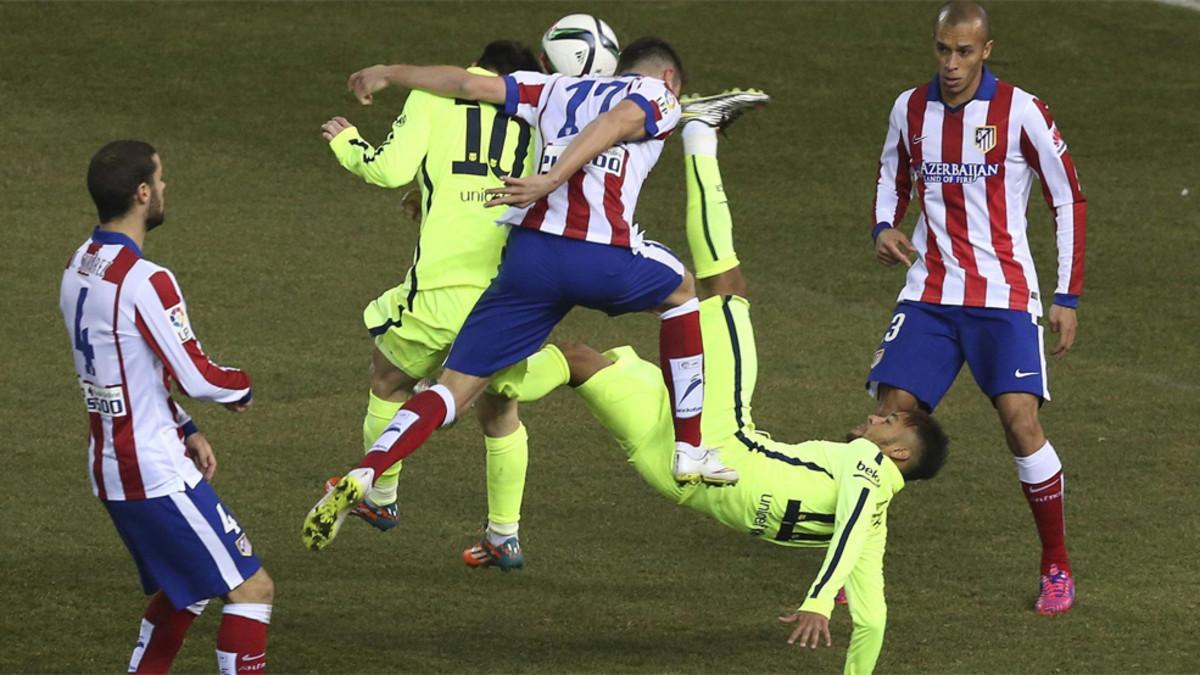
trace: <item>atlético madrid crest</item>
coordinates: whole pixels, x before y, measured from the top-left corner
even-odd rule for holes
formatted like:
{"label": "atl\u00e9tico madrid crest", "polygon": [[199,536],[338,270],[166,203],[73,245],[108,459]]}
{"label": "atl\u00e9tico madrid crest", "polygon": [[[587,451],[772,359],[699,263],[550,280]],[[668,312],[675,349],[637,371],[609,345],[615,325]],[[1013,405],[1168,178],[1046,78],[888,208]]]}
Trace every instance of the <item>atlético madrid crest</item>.
{"label": "atl\u00e9tico madrid crest", "polygon": [[997,140],[997,128],[994,124],[984,126],[976,126],[974,130],[974,144],[982,153],[987,153],[995,147]]}

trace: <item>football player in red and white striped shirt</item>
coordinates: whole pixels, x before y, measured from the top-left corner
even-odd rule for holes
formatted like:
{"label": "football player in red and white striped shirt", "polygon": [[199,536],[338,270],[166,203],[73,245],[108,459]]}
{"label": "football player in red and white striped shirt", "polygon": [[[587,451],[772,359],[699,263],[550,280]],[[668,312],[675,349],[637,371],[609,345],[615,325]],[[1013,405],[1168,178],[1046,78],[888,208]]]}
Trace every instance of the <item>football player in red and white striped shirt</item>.
{"label": "football player in red and white striped shirt", "polygon": [[[941,7],[934,24],[934,45],[939,69],[932,81],[900,94],[892,109],[880,164],[874,212],[876,256],[885,265],[908,264],[907,281],[873,362],[867,387],[878,399],[878,415],[921,407],[932,410],[950,387],[964,361],[997,410],[1042,542],[1041,583],[1036,609],[1045,615],[1068,611],[1074,602],[1074,582],[1064,540],[1063,468],[1038,419],[1039,405],[1049,399],[1041,325],[1042,298],[1027,235],[1026,205],[1035,176],[1054,215],[1057,231],[1058,275],[1048,319],[1051,330],[1061,335],[1054,356],[1065,357],[1075,338],[1077,301],[1082,291],[1087,208],[1070,152],[1046,105],[1035,96],[997,78],[983,65],[993,49],[987,13],[973,1],[954,1]],[[897,228],[915,190],[921,212],[911,241]]]}
{"label": "football player in red and white striped shirt", "polygon": [[512,204],[500,221],[512,225],[498,274],[472,310],[452,346],[438,384],[407,401],[361,463],[310,511],[303,526],[303,540],[316,551],[332,541],[347,511],[357,503],[379,473],[419,447],[435,429],[453,420],[457,410],[470,404],[499,370],[519,364],[541,347],[555,325],[577,305],[615,315],[652,310],[660,316],[660,355],[664,378],[674,401],[676,448],[674,474],[678,480],[725,484],[736,482],[738,474],[720,461],[718,452],[702,446],[703,351],[694,279],[669,249],[643,239],[633,220],[639,188],[660,156],[663,140],[680,120],[681,110],[676,94],[684,79],[681,61],[671,45],[655,37],[631,41],[621,56],[617,77],[572,77],[519,72],[495,79],[444,66],[375,66],[353,74],[348,85],[362,103],[370,103],[373,93],[394,84],[442,95],[504,105],[505,113],[519,116],[538,130],[540,173],[526,180],[508,178],[488,205]]}
{"label": "football player in red and white striped shirt", "polygon": [[101,499],[137,565],[145,593],[154,595],[144,615],[138,640],[129,665],[129,672],[167,673],[194,619],[214,596],[226,600],[216,645],[220,673],[263,672],[274,584],[257,559],[245,532],[208,484],[217,466],[211,447],[188,414],[171,398],[172,383],[192,398],[214,401],[237,413],[251,405],[251,380],[243,371],[217,366],[206,355],[192,329],[185,301],[172,272],[142,257],[145,234],[164,222],[162,164],[153,147],[141,141],[115,141],[104,146],[91,160],[87,183],[102,222],[71,256],[62,277],[60,305],[73,350],[74,362],[90,424],[88,467],[94,493]]}

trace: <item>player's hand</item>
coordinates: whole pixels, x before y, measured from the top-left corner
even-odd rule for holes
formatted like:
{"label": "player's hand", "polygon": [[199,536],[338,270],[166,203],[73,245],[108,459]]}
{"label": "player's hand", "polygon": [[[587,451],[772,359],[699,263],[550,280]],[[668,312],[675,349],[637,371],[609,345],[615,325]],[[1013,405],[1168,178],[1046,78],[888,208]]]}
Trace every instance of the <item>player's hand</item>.
{"label": "player's hand", "polygon": [[779,622],[796,625],[789,637],[788,645],[798,644],[802,647],[817,648],[820,642],[820,638],[823,637],[825,646],[829,648],[832,644],[829,628],[829,620],[820,614],[804,611],[799,611],[792,614],[779,617]]}
{"label": "player's hand", "polygon": [[340,116],[335,116],[321,126],[322,132],[322,138],[327,142],[331,141],[343,131],[353,127],[354,125],[344,118]]}
{"label": "player's hand", "polygon": [[1049,312],[1048,321],[1050,330],[1059,335],[1058,345],[1052,353],[1053,357],[1060,359],[1066,356],[1072,346],[1075,339],[1077,327],[1077,314],[1075,309],[1057,305],[1052,305]]}
{"label": "player's hand", "polygon": [[223,404],[226,409],[232,412],[237,413],[245,412],[253,403],[253,398],[244,403],[236,402],[237,401]]}
{"label": "player's hand", "polygon": [[875,241],[875,250],[876,256],[880,263],[886,266],[892,266],[902,262],[908,267],[912,265],[918,253],[905,234],[896,228],[889,228],[881,231]]}
{"label": "player's hand", "polygon": [[200,431],[187,436],[184,442],[187,456],[192,459],[195,466],[203,475],[206,480],[211,480],[217,467],[217,462],[211,446],[205,437]]}
{"label": "player's hand", "polygon": [[347,84],[348,89],[362,105],[371,105],[373,101],[373,94],[385,88],[390,84],[387,77],[387,66],[381,65],[375,65],[355,72],[349,78]]}
{"label": "player's hand", "polygon": [[414,222],[419,224],[421,220],[421,194],[420,189],[414,187],[406,191],[401,198],[401,208],[403,213]]}
{"label": "player's hand", "polygon": [[545,174],[538,174],[524,178],[502,177],[506,186],[488,189],[486,193],[493,198],[485,203],[485,207],[492,207],[502,205],[516,206],[520,209],[531,205],[552,192],[558,185],[552,178]]}

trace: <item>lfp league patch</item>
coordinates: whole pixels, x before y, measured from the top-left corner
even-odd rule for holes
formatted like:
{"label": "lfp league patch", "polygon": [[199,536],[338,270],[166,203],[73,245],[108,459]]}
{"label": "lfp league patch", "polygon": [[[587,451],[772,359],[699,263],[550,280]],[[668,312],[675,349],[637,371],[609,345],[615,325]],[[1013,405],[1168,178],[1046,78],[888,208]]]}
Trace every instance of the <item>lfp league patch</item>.
{"label": "lfp league patch", "polygon": [[194,337],[184,306],[180,303],[165,311],[180,343],[185,343]]}

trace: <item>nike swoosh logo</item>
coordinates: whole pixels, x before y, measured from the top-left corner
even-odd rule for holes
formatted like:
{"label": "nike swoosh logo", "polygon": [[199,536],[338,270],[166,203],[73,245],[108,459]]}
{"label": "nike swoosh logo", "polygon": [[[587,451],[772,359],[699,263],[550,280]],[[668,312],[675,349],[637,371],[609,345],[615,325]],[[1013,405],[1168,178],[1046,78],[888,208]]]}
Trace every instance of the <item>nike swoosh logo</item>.
{"label": "nike swoosh logo", "polygon": [[255,655],[242,655],[241,659],[244,661],[253,661],[261,659],[265,657],[265,652]]}
{"label": "nike swoosh logo", "polygon": [[1014,376],[1019,379],[1028,377],[1039,374],[1039,371],[1025,372],[1021,371],[1019,368],[1014,371]]}
{"label": "nike swoosh logo", "polygon": [[918,137],[914,137],[912,141],[912,145],[917,145],[921,143],[925,137],[926,136],[922,136]]}

